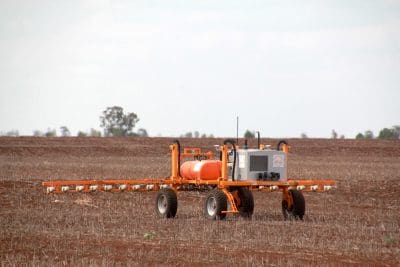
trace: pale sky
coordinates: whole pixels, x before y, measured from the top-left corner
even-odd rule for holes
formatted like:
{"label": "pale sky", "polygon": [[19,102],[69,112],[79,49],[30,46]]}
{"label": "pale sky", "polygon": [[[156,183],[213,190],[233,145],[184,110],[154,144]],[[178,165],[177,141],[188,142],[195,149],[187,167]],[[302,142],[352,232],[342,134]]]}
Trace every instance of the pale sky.
{"label": "pale sky", "polygon": [[400,124],[400,1],[393,0],[278,1],[138,1],[76,0],[60,1],[52,0],[40,1],[0,0],[0,131],[19,130],[20,135],[31,135],[34,130],[46,131],[48,127],[58,129],[65,124],[75,136],[78,130],[100,129],[99,116],[106,107],[117,105],[123,107],[126,112],[134,112],[141,118],[136,128],[145,128],[151,136],[178,136],[191,130],[223,137],[236,135],[236,116],[240,117],[240,135],[247,129],[259,130],[264,137],[298,137],[304,132],[310,137],[330,137],[332,129],[353,139],[357,132],[372,129],[376,135],[381,128]]}

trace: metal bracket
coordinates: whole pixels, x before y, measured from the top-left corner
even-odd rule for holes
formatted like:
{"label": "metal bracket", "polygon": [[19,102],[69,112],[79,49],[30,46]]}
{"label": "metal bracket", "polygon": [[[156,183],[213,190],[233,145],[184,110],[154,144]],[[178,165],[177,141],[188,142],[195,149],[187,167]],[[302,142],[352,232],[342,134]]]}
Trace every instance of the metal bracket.
{"label": "metal bracket", "polygon": [[226,188],[223,188],[221,189],[227,197],[228,200],[230,205],[231,209],[226,211],[222,211],[222,213],[239,213],[239,212],[236,205],[235,200],[233,196]]}

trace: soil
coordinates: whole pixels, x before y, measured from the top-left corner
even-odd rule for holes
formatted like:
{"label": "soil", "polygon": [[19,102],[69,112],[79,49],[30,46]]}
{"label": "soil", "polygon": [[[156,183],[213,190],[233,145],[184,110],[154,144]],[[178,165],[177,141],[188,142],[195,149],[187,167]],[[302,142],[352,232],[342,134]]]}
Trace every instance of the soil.
{"label": "soil", "polygon": [[[61,266],[113,265],[198,266],[210,265],[217,266],[237,265],[242,266],[301,266],[305,265],[360,266],[372,265],[387,266],[400,266],[400,140],[341,140],[319,139],[288,139],[291,149],[289,155],[289,177],[299,179],[335,179],[338,185],[333,191],[322,193],[304,193],[306,201],[306,214],[303,221],[284,221],[281,212],[281,193],[254,192],[255,210],[251,220],[228,214],[226,221],[211,221],[206,219],[203,213],[206,192],[178,192],[178,215],[173,219],[158,219],[154,210],[156,192],[46,194],[46,189],[40,185],[43,180],[164,178],[170,176],[170,150],[171,138],[80,138],[0,137],[0,266],[40,265]],[[223,143],[223,139],[180,139],[183,147],[200,147],[204,150],[214,150],[214,145]],[[279,140],[273,139],[261,139],[262,143],[275,147]],[[250,140],[249,145],[256,146],[256,140]]]}

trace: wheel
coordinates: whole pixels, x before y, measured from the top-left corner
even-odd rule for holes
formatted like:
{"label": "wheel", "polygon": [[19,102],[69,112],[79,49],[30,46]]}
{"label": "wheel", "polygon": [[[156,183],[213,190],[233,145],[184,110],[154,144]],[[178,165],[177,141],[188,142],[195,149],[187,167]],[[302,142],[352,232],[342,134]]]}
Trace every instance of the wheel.
{"label": "wheel", "polygon": [[292,197],[293,201],[293,205],[289,209],[287,201],[285,200],[282,201],[282,209],[283,215],[285,220],[293,218],[297,220],[298,219],[303,220],[303,217],[305,213],[305,200],[303,195],[301,191],[295,190],[289,190],[289,193]]}
{"label": "wheel", "polygon": [[158,194],[157,194],[155,206],[156,212],[160,218],[171,218],[175,217],[177,210],[177,196],[174,190],[173,190],[169,188],[166,188],[159,190]]}
{"label": "wheel", "polygon": [[227,200],[226,196],[221,190],[215,189],[211,191],[210,192],[207,197],[205,203],[205,215],[208,219],[215,220],[221,220],[225,219],[226,215],[226,213],[222,213],[222,211],[226,211],[227,209]]}
{"label": "wheel", "polygon": [[239,211],[239,215],[245,218],[249,218],[253,215],[254,209],[254,200],[252,192],[247,188],[245,187],[238,187],[234,190],[237,190],[237,192],[240,202],[236,203]]}

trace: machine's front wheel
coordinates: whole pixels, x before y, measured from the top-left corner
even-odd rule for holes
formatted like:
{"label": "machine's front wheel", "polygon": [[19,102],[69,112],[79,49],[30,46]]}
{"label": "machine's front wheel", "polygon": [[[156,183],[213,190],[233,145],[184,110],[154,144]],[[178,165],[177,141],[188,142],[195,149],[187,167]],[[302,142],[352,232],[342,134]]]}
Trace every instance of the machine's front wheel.
{"label": "machine's front wheel", "polygon": [[165,188],[160,190],[159,190],[158,194],[157,194],[155,206],[156,212],[160,218],[174,218],[177,212],[177,196],[175,191],[169,188]]}
{"label": "machine's front wheel", "polygon": [[227,199],[225,194],[221,190],[215,189],[211,191],[210,192],[206,198],[204,210],[206,218],[213,220],[221,220],[225,219],[226,215],[226,213],[222,213],[222,211],[226,211],[227,209]]}
{"label": "machine's front wheel", "polygon": [[282,209],[283,215],[285,220],[293,218],[297,220],[298,219],[303,220],[303,219],[305,212],[305,200],[303,195],[302,192],[294,189],[293,190],[289,190],[289,194],[291,195],[293,201],[293,205],[289,208],[287,201],[285,200],[282,201]]}
{"label": "machine's front wheel", "polygon": [[239,187],[235,190],[237,190],[237,195],[239,199],[239,203],[237,203],[237,207],[239,211],[239,215],[245,218],[251,218],[253,214],[254,210],[254,200],[252,192],[247,188],[245,187]]}

